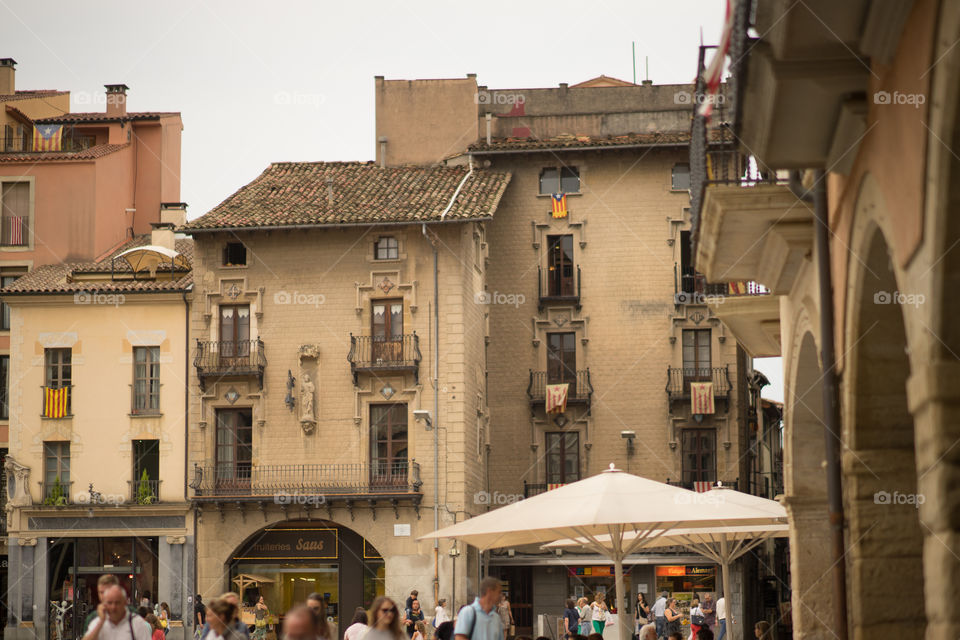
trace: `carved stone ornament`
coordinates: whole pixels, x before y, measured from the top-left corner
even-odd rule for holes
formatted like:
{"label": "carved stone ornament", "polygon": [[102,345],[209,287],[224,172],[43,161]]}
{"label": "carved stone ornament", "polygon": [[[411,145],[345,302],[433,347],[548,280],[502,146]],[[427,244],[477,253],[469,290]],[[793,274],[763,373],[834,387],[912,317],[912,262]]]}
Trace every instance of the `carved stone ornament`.
{"label": "carved stone ornament", "polygon": [[301,427],[308,436],[314,432],[316,425],[316,419],[314,402],[315,392],[315,385],[308,373],[303,373],[301,377],[300,394],[300,419]]}
{"label": "carved stone ornament", "polygon": [[7,488],[7,509],[10,510],[15,506],[28,506],[32,505],[32,501],[29,491],[30,468],[17,462],[12,456],[7,455],[5,459],[4,468],[4,472],[6,476]]}

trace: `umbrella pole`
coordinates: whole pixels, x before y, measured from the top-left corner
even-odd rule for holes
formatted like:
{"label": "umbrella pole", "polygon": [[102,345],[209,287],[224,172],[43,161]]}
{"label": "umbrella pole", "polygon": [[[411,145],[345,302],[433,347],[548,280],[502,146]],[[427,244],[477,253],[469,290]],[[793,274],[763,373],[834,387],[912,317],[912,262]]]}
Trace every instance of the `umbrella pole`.
{"label": "umbrella pole", "polygon": [[726,632],[725,637],[733,640],[733,610],[732,601],[730,595],[730,580],[729,576],[730,568],[730,557],[728,551],[728,545],[727,536],[723,535],[720,539],[720,544],[722,568],[723,591],[725,602],[725,622]]}
{"label": "umbrella pole", "polygon": [[618,614],[617,618],[617,622],[620,627],[618,631],[620,640],[631,640],[632,636],[632,626],[628,627],[630,616],[627,611],[627,604],[626,595],[624,592],[623,559],[622,554],[618,554],[614,557],[616,600]]}

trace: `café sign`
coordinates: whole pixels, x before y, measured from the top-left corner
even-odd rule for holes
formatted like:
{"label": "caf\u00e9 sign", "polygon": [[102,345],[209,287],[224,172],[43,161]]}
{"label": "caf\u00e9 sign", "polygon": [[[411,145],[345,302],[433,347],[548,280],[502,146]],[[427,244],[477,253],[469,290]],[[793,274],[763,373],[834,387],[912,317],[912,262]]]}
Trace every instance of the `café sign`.
{"label": "caf\u00e9 sign", "polygon": [[338,558],[338,533],[336,528],[267,528],[255,536],[234,559],[239,560],[330,560]]}

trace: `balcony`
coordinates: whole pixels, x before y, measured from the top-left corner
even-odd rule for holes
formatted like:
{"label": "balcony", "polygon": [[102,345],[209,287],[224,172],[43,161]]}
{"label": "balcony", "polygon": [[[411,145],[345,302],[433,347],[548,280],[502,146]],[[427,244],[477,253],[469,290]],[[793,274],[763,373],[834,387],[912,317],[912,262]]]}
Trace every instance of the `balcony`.
{"label": "balcony", "polygon": [[753,281],[741,281],[725,283],[709,283],[704,275],[687,268],[682,269],[675,263],[675,304],[708,304],[712,302],[718,302],[729,297],[769,295],[769,291],[762,285]]}
{"label": "balcony", "polygon": [[189,485],[194,491],[194,500],[199,502],[230,503],[259,502],[272,503],[291,508],[347,506],[350,510],[359,502],[374,506],[380,501],[397,509],[401,500],[410,502],[418,511],[422,497],[419,462],[412,461],[326,464],[264,465],[247,463],[194,466],[194,479]]}
{"label": "balcony", "polygon": [[263,342],[259,339],[247,341],[198,341],[194,361],[201,388],[205,389],[207,380],[213,378],[217,379],[231,377],[254,376],[258,378],[260,388],[263,389],[263,378],[266,362]]}
{"label": "balcony", "polygon": [[5,247],[25,247],[29,245],[29,219],[25,216],[8,216],[4,215],[0,220],[0,246]]}
{"label": "balcony", "polygon": [[[667,479],[666,484],[694,491],[699,489],[703,489],[702,483],[687,482],[681,481],[672,481]],[[734,490],[738,490],[738,480],[730,481],[721,481],[722,486]],[[715,482],[709,482],[710,488],[714,488],[717,483]]]}
{"label": "balcony", "polygon": [[63,131],[56,149],[34,150],[33,130],[20,135],[14,134],[0,135],[0,153],[7,154],[31,154],[73,152],[83,151],[96,145],[96,137],[92,135],[84,135]]}
{"label": "balcony", "polygon": [[578,264],[575,271],[569,278],[561,278],[556,275],[555,271],[538,267],[538,291],[539,309],[542,313],[544,307],[553,304],[559,304],[574,305],[578,311],[581,307],[581,269]]}
{"label": "balcony", "polygon": [[527,392],[532,410],[545,403],[546,395],[546,386],[550,384],[569,383],[567,405],[582,405],[586,407],[588,416],[590,412],[593,390],[590,378],[590,368],[577,371],[574,380],[559,380],[555,383],[549,379],[546,371],[529,371],[529,382]]}
{"label": "balcony", "polygon": [[45,506],[66,506],[72,503],[72,481],[63,482],[58,480],[54,482],[48,482],[44,481],[40,482],[42,499],[41,504]]}
{"label": "balcony", "polygon": [[723,367],[707,368],[684,368],[668,367],[668,376],[666,391],[670,402],[686,400],[690,400],[690,382],[712,382],[714,398],[726,400],[728,411],[732,386],[729,374],[729,365]]}
{"label": "balcony", "polygon": [[129,490],[129,498],[130,504],[139,505],[145,505],[156,504],[159,500],[159,491],[161,480],[154,479],[150,479],[145,483],[139,480],[128,480]]}
{"label": "balcony", "polygon": [[563,486],[567,483],[529,483],[525,481],[523,492],[524,498],[527,498],[544,493],[549,490],[555,489]]}
{"label": "balcony", "polygon": [[350,335],[351,347],[347,357],[350,364],[355,386],[357,385],[359,374],[363,372],[372,373],[409,372],[413,374],[415,383],[419,383],[419,364],[422,358],[419,346],[419,336],[415,333],[386,338],[380,337]]}

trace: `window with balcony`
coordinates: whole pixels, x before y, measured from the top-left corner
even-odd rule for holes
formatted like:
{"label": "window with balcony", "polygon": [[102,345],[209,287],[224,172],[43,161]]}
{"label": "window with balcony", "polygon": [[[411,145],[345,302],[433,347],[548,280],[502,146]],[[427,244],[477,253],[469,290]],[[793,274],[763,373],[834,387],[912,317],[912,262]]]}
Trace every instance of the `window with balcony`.
{"label": "window with balcony", "polygon": [[28,245],[28,226],[30,214],[30,183],[22,181],[0,183],[0,246],[9,247],[23,247]]}
{"label": "window with balcony", "polygon": [[712,429],[682,429],[681,434],[682,460],[683,483],[716,481],[716,432]]}
{"label": "window with balcony", "polygon": [[222,262],[223,266],[245,266],[247,263],[247,250],[244,244],[240,242],[229,242],[224,245]]}
{"label": "window with balcony", "polygon": [[132,414],[158,414],[160,410],[159,400],[160,382],[160,352],[159,347],[134,347],[134,364],[133,401]]}
{"label": "window with balcony", "polygon": [[376,260],[394,260],[399,258],[399,246],[398,241],[395,237],[389,236],[382,236],[375,242],[374,249],[374,256]]}
{"label": "window with balcony", "polygon": [[542,195],[548,195],[556,193],[580,193],[580,179],[578,167],[564,167],[549,167],[542,169],[539,180],[539,193]]}
{"label": "window with balcony", "polygon": [[561,333],[547,333],[547,384],[558,384],[567,383],[571,385],[570,395],[576,395],[577,366],[576,361],[576,336],[574,332],[565,332]]}
{"label": "window with balcony", "polygon": [[70,348],[47,348],[45,352],[45,381],[43,411],[44,417],[59,418],[71,415],[72,393],[72,352]]}
{"label": "window with balcony", "polygon": [[576,286],[574,274],[573,235],[548,236],[547,294],[551,297],[573,297],[576,293]]}
{"label": "window with balcony", "polygon": [[372,325],[371,329],[372,343],[372,362],[377,363],[403,362],[403,299],[398,299],[372,301]]}
{"label": "window with balcony", "polygon": [[678,163],[673,166],[672,171],[671,190],[684,191],[689,190],[690,186],[690,167],[688,163]]}
{"label": "window with balcony", "polygon": [[711,360],[711,329],[689,329],[683,330],[682,338],[683,373],[685,382],[696,381],[712,381]]}
{"label": "window with balcony", "polygon": [[44,442],[44,461],[43,494],[45,503],[54,505],[65,504],[69,502],[71,481],[70,472],[70,442]]}
{"label": "window with balcony", "polygon": [[9,419],[9,407],[8,403],[9,395],[9,373],[10,355],[0,355],[0,420],[5,420]]}
{"label": "window with balcony", "polygon": [[580,477],[579,440],[579,432],[547,432],[546,437],[546,484],[563,484],[578,481]]}
{"label": "window with balcony", "polygon": [[371,486],[378,487],[406,486],[408,482],[408,444],[407,405],[400,403],[395,404],[370,404]]}
{"label": "window with balcony", "polygon": [[252,466],[252,408],[238,408],[236,409],[217,409],[216,414],[215,480],[217,489],[240,489],[250,486]]}
{"label": "window with balcony", "polygon": [[[221,365],[229,366],[240,366],[245,363],[250,353],[250,305],[220,305],[220,338],[219,353],[221,360]],[[232,360],[239,361],[231,365]]]}
{"label": "window with balcony", "polygon": [[159,492],[159,440],[153,439],[133,441],[133,477],[131,483],[131,500],[136,504],[152,504],[158,500]]}

